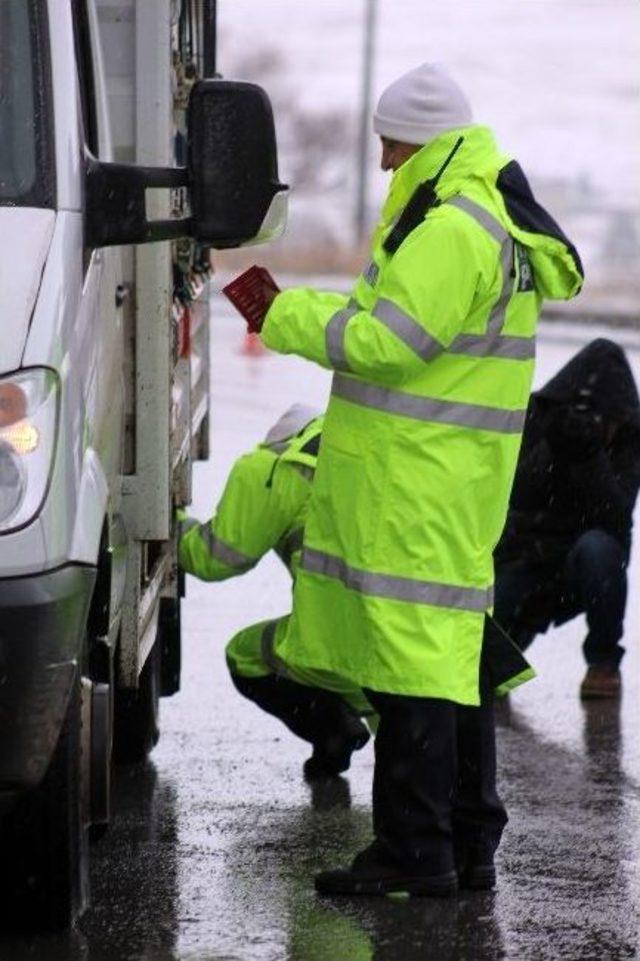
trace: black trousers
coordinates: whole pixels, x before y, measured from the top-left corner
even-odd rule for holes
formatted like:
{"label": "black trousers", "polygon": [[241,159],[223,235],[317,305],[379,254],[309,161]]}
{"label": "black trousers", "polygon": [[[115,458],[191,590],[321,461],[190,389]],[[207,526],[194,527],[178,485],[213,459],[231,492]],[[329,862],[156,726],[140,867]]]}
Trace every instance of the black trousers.
{"label": "black trousers", "polygon": [[373,825],[377,844],[383,855],[411,870],[434,874],[447,872],[469,858],[482,862],[491,861],[500,840],[508,815],[496,791],[496,760],[493,706],[487,683],[483,685],[481,707],[465,707],[443,700],[385,694],[369,690],[364,691],[381,717],[375,741],[375,762],[373,792]]}
{"label": "black trousers", "polygon": [[497,565],[496,576],[494,618],[507,631],[522,650],[527,648],[537,633],[546,631],[551,623],[563,623],[584,612],[586,616],[588,632],[583,645],[584,658],[589,665],[604,664],[618,667],[625,651],[621,643],[627,594],[626,555],[621,545],[611,535],[595,529],[586,532],[577,539],[564,558],[554,564],[532,563],[525,561],[508,562]]}
{"label": "black trousers", "polygon": [[275,674],[256,678],[243,677],[231,671],[231,678],[237,690],[245,697],[251,700],[268,713],[280,719],[292,733],[316,746],[321,746],[334,736],[343,734],[345,723],[345,714],[351,712],[343,698],[332,692],[300,684]]}
{"label": "black trousers", "polygon": [[[377,842],[390,860],[433,874],[452,870],[456,860],[465,860],[469,855],[489,860],[498,846],[508,816],[496,790],[496,760],[493,706],[488,675],[481,687],[482,707],[464,707],[442,700],[385,694],[368,690],[364,691],[381,718],[375,740],[375,762],[373,792],[373,825]],[[344,701],[338,695],[302,685],[281,677],[245,678],[231,674],[237,690],[269,713],[279,718],[294,734],[316,745],[343,726]]]}

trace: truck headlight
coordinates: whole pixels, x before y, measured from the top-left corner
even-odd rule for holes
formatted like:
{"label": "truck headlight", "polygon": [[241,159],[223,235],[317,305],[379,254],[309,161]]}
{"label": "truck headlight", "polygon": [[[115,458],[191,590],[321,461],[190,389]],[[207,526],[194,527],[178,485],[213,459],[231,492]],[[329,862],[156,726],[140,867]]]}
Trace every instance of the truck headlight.
{"label": "truck headlight", "polygon": [[57,432],[59,382],[56,374],[47,368],[32,368],[8,376],[0,377],[0,535],[27,524],[38,511],[44,499],[49,485]]}

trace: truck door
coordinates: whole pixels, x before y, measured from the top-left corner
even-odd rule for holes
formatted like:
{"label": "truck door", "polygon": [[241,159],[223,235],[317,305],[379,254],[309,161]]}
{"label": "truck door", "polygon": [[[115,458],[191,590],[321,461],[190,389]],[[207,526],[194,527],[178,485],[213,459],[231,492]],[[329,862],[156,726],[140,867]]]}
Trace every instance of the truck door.
{"label": "truck door", "polygon": [[[119,248],[84,249],[85,276],[81,311],[78,320],[79,334],[83,339],[82,359],[86,366],[85,395],[85,448],[92,447],[97,453],[108,482],[112,508],[117,509],[120,492],[119,478],[122,466],[124,420],[123,329],[123,305],[126,293],[122,283],[121,253]],[[75,33],[85,146],[95,157],[111,161],[111,144],[101,52],[93,0],[73,0]]]}

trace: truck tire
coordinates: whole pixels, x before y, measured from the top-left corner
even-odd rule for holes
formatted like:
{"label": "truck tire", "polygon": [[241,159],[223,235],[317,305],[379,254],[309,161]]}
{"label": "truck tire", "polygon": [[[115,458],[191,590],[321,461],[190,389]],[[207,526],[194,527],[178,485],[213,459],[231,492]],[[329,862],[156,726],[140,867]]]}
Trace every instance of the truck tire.
{"label": "truck tire", "polygon": [[19,801],[5,821],[0,846],[1,852],[0,913],[6,916],[9,926],[32,929],[57,930],[67,927],[82,913],[88,901],[89,885],[89,859],[88,834],[83,815],[83,769],[81,751],[81,685],[77,675],[70,697],[64,722],[50,766],[42,783]]}
{"label": "truck tire", "polygon": [[159,740],[159,704],[161,675],[161,652],[159,643],[157,638],[139,677],[139,685],[136,690],[116,689],[115,698],[113,756],[116,763],[136,763],[144,760]]}

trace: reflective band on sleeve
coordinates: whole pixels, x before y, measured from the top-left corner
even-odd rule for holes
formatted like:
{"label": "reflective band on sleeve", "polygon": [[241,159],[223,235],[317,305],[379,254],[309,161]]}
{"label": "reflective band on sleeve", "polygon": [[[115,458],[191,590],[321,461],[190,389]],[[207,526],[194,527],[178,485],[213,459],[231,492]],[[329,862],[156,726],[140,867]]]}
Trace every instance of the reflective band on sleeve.
{"label": "reflective band on sleeve", "polygon": [[458,195],[451,198],[446,202],[462,210],[478,222],[499,244],[503,244],[509,236],[507,232],[500,222],[490,213],[483,207],[467,197]]}
{"label": "reflective band on sleeve", "polygon": [[333,378],[332,395],[351,402],[392,414],[409,417],[420,420],[509,434],[520,434],[523,429],[527,409],[511,410],[460,402],[444,401],[391,390],[337,374]]}
{"label": "reflective band on sleeve", "polygon": [[482,613],[493,605],[493,587],[483,589],[451,585],[394,575],[375,573],[352,567],[340,558],[305,546],[300,566],[306,571],[338,580],[347,588],[362,594],[415,603]]}
{"label": "reflective band on sleeve", "polygon": [[379,268],[377,264],[372,260],[366,268],[363,273],[363,278],[368,285],[374,286],[377,280],[379,273]]}
{"label": "reflective band on sleeve", "polygon": [[501,292],[488,318],[486,333],[482,335],[460,334],[447,349],[449,353],[497,357],[513,360],[530,360],[535,358],[535,338],[505,336],[501,334],[505,324],[507,307],[513,295],[516,277],[514,266],[515,245],[513,239],[492,215],[482,207],[464,196],[456,196],[447,202],[464,211],[490,233],[493,238],[501,244],[500,258],[502,277]]}
{"label": "reflective band on sleeve", "polygon": [[357,304],[350,304],[336,312],[330,319],[325,330],[325,341],[328,360],[335,370],[351,371],[345,353],[344,342],[345,330],[348,322],[359,310]]}
{"label": "reflective band on sleeve", "polygon": [[500,334],[505,323],[507,306],[513,294],[515,279],[515,273],[513,269],[514,259],[514,241],[509,237],[503,244],[501,250],[501,257],[502,285],[499,297],[489,316],[487,327],[487,337],[495,337]]}
{"label": "reflective band on sleeve", "polygon": [[404,343],[424,360],[429,360],[443,351],[443,347],[437,340],[427,333],[417,321],[393,302],[386,299],[379,299],[371,314]]}
{"label": "reflective band on sleeve", "polygon": [[448,349],[450,353],[483,357],[487,356],[526,361],[535,359],[536,351],[536,342],[534,337],[521,337],[501,335],[491,339],[485,335],[459,335]]}
{"label": "reflective band on sleeve", "polygon": [[219,539],[213,532],[210,523],[200,524],[200,534],[206,545],[211,555],[230,567],[239,570],[247,570],[252,567],[257,563],[257,559],[252,559],[231,547]]}
{"label": "reflective band on sleeve", "polygon": [[301,527],[295,529],[281,540],[278,544],[276,550],[283,563],[290,568],[293,554],[297,551],[302,549],[304,538],[304,529]]}

